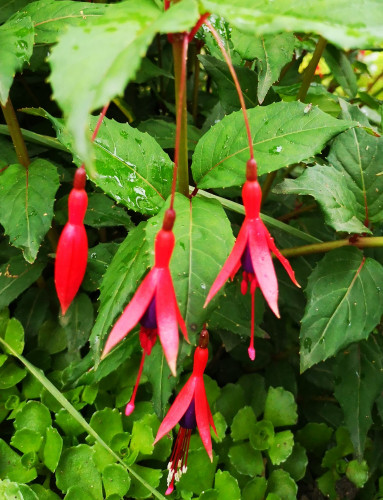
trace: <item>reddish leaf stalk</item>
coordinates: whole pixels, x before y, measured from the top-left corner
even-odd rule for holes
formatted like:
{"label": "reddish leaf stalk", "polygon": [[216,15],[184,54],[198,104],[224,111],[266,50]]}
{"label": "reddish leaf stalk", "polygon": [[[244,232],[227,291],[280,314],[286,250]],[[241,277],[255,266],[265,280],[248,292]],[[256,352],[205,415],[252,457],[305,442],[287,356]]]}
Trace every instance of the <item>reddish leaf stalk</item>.
{"label": "reddish leaf stalk", "polygon": [[254,160],[254,153],[251,133],[244,99],[240,84],[230,57],[223,44],[217,32],[210,22],[206,18],[205,23],[207,27],[208,27],[218,44],[224,58],[228,66],[230,72],[234,81],[240,102],[243,114],[248,138],[250,158]]}

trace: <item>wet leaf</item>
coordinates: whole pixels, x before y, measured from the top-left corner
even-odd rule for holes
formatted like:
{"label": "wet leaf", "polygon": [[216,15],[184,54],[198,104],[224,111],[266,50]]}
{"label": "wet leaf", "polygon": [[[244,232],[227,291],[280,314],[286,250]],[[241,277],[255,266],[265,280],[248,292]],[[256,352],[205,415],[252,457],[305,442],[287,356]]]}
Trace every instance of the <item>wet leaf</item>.
{"label": "wet leaf", "polygon": [[372,330],[380,320],[383,310],[383,304],[381,286],[383,279],[383,268],[377,261],[363,256],[362,252],[355,248],[342,248],[328,253],[319,263],[309,278],[306,292],[308,299],[300,335],[301,349],[301,368],[302,372],[311,366],[335,354],[342,348],[353,342],[367,338]]}

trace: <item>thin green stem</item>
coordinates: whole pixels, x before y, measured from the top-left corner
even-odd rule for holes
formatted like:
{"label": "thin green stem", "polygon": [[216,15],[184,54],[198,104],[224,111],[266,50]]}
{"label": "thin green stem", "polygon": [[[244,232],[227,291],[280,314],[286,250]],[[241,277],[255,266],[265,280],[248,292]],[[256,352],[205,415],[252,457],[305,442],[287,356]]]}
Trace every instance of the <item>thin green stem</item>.
{"label": "thin green stem", "polygon": [[26,146],[24,141],[18,121],[10,98],[9,97],[5,105],[1,104],[2,111],[9,130],[10,135],[15,148],[16,154],[18,158],[20,164],[27,168],[29,167],[30,161]]}
{"label": "thin green stem", "polygon": [[297,96],[297,100],[304,102],[306,98],[309,88],[314,76],[316,68],[319,62],[324,50],[327,43],[327,40],[321,36],[320,36],[312,57],[304,73],[303,77],[302,84],[299,91]]}
{"label": "thin green stem", "polygon": [[197,123],[198,109],[198,98],[199,88],[200,66],[198,56],[200,53],[202,45],[197,41],[195,46],[194,61],[194,75],[193,88],[192,109],[192,113],[194,125],[198,124]]}
{"label": "thin green stem", "polygon": [[353,246],[359,248],[372,248],[383,247],[383,237],[360,237],[355,241],[350,241],[350,239],[344,239],[335,241],[325,242],[307,245],[286,249],[280,252],[286,257],[293,257],[312,254],[317,253],[321,253],[330,251],[339,248],[347,246]]}
{"label": "thin green stem", "polygon": [[[273,218],[269,216],[261,214],[261,218],[266,225],[268,226],[285,232],[304,241],[312,243],[322,243],[321,240],[298,229]],[[225,208],[232,211],[240,214],[245,215],[245,211],[243,205],[224,198],[200,189],[197,195],[202,196],[206,198],[211,198],[216,200]],[[196,188],[190,187],[190,193]]]}
{"label": "thin green stem", "polygon": [[178,179],[178,191],[187,197],[189,193],[188,151],[187,138],[187,118],[186,95],[186,67],[188,43],[188,36],[184,34],[173,36],[173,52],[175,80],[175,88],[176,108],[177,112],[176,119],[176,135],[173,182],[172,189],[172,196],[171,209],[173,204],[176,182]]}
{"label": "thin green stem", "polygon": [[5,348],[6,352],[9,352],[23,364],[27,369],[44,387],[68,412],[84,429],[92,437],[119,463],[157,498],[161,500],[165,500],[165,497],[156,490],[146,481],[122,460],[107,444],[65,397],[52,383],[49,379],[47,379],[43,372],[32,364],[25,358],[14,350],[6,341],[0,338],[0,342]]}

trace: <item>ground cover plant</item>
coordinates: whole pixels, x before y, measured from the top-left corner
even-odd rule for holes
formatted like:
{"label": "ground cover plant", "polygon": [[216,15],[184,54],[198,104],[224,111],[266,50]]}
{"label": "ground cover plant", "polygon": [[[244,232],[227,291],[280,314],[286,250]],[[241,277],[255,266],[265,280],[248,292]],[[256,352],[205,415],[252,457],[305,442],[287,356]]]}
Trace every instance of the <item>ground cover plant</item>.
{"label": "ground cover plant", "polygon": [[0,499],[85,500],[161,498],[214,500],[383,499],[383,242],[382,77],[383,11],[380,0],[360,0],[352,5],[344,0],[275,1],[213,0],[86,2],[71,0],[7,0],[0,3],[0,343]]}

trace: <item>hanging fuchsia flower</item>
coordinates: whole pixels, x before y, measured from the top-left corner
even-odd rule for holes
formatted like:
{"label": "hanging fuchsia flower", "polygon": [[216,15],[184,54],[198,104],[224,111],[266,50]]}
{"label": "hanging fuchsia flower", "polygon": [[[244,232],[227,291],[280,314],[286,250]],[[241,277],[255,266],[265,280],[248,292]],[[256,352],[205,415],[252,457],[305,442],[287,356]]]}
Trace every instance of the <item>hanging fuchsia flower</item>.
{"label": "hanging fuchsia flower", "polygon": [[74,179],[73,188],[70,193],[68,203],[68,221],[61,233],[56,253],[55,266],[55,285],[63,316],[65,314],[76,294],[82,282],[86,269],[88,253],[88,244],[87,237],[83,221],[87,207],[88,199],[85,189],[86,177],[85,168],[81,167],[76,170]]}
{"label": "hanging fuchsia flower", "polygon": [[279,318],[278,301],[278,284],[271,254],[273,252],[285,269],[294,284],[298,286],[294,273],[288,261],[278,250],[274,241],[260,217],[260,211],[262,196],[262,192],[256,176],[256,163],[254,159],[250,159],[247,163],[247,179],[242,190],[242,196],[246,215],[232,251],[213,284],[206,299],[205,307],[225,283],[230,276],[232,280],[242,265],[243,271],[243,278],[240,291],[245,295],[249,282],[252,299],[252,321],[250,346],[248,351],[250,359],[255,360],[254,339],[254,296],[256,288],[260,288],[267,302],[275,315]]}
{"label": "hanging fuchsia flower", "polygon": [[140,340],[143,351],[143,356],[136,384],[132,398],[126,409],[126,414],[130,414],[134,408],[134,399],[141,374],[145,355],[149,355],[158,335],[171,371],[176,376],[176,365],[179,341],[178,336],[178,325],[185,338],[189,342],[186,326],[179,310],[169,268],[169,264],[174,247],[175,241],[172,229],[175,217],[175,211],[168,209],[165,215],[162,229],[158,232],[155,242],[155,263],[153,267],[140,285],[132,299],[115,324],[107,340],[102,356],[103,358],[116,345],[140,322],[141,326],[140,335]]}
{"label": "hanging fuchsia flower", "polygon": [[208,403],[203,379],[203,375],[208,359],[208,348],[209,336],[207,330],[203,329],[200,335],[199,344],[195,351],[193,371],[191,376],[176,398],[159,428],[154,444],[156,443],[179,422],[180,426],[168,466],[169,471],[168,478],[168,488],[165,494],[169,494],[174,490],[174,485],[187,470],[187,459],[191,433],[197,426],[203,444],[212,462],[212,445],[210,431],[210,425],[217,434],[212,415]]}

